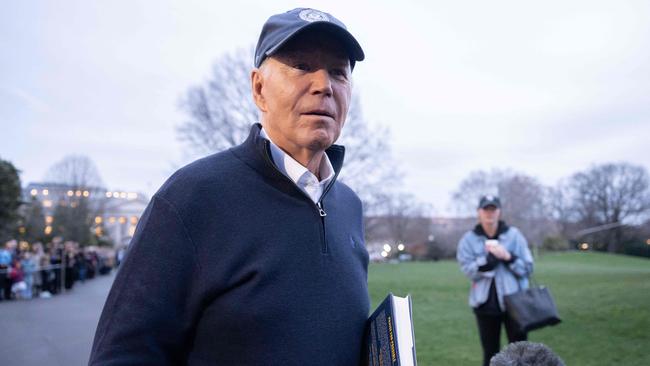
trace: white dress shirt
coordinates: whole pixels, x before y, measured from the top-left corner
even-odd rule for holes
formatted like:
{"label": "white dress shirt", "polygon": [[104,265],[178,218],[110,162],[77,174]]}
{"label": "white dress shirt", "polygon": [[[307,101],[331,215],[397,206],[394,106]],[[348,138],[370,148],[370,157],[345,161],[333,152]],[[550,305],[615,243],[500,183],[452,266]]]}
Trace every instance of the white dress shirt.
{"label": "white dress shirt", "polygon": [[294,159],[280,148],[272,141],[263,128],[260,130],[260,136],[270,141],[270,148],[273,161],[279,170],[290,179],[316,203],[319,201],[325,188],[334,177],[334,170],[326,153],[324,153],[320,163],[319,172],[323,179],[319,181],[317,177],[305,167]]}

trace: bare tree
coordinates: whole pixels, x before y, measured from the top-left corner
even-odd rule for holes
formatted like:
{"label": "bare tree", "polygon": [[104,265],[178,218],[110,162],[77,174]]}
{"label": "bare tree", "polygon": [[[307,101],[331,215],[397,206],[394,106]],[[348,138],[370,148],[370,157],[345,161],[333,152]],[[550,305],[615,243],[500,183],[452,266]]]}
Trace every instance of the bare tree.
{"label": "bare tree", "polygon": [[[190,88],[181,102],[181,107],[187,114],[188,118],[177,127],[178,136],[194,154],[207,154],[226,149],[244,141],[253,123],[259,120],[259,112],[253,101],[250,84],[250,77],[252,50],[240,50],[233,53],[224,55],[214,63],[211,76],[203,85]],[[388,130],[384,127],[371,127],[363,117],[358,94],[354,94],[342,136],[337,143],[346,146],[345,165],[340,177],[341,181],[351,186],[361,197],[366,212],[376,212],[379,205],[380,197],[399,186],[399,178],[392,160],[388,140]]]}
{"label": "bare tree", "polygon": [[390,194],[376,196],[376,210],[381,214],[372,216],[368,215],[365,217],[366,239],[369,242],[389,242],[393,244],[402,243],[408,245],[424,243],[430,234],[431,219],[428,206],[419,202],[415,196],[408,193],[394,192]]}
{"label": "bare tree", "polygon": [[452,195],[452,200],[457,212],[461,216],[475,216],[477,204],[482,195],[499,195],[498,187],[500,182],[513,175],[513,172],[494,169],[490,171],[472,171],[460,184],[458,188]]}
{"label": "bare tree", "polygon": [[[574,211],[578,222],[585,226],[594,226],[619,223],[639,223],[646,218],[650,210],[650,180],[644,167],[624,163],[609,163],[594,166],[585,171],[576,173],[572,176],[569,187]],[[608,251],[615,252],[619,250],[623,237],[623,226],[617,226],[605,233],[606,247]]]}
{"label": "bare tree", "polygon": [[71,155],[65,157],[49,169],[45,179],[50,183],[57,184],[63,189],[58,190],[60,195],[57,199],[57,205],[54,210],[53,219],[53,235],[60,235],[66,239],[75,241],[84,246],[94,244],[97,238],[91,232],[94,217],[101,215],[104,209],[105,201],[102,179],[97,168],[89,157],[81,155]]}
{"label": "bare tree", "polygon": [[90,190],[102,187],[103,183],[99,172],[94,163],[89,157],[82,155],[68,155],[61,160],[50,167],[45,178],[48,182],[66,185],[70,189],[75,190],[79,189],[84,190]]}
{"label": "bare tree", "polygon": [[459,242],[464,233],[472,229],[477,222],[475,217],[458,218],[440,217],[435,217],[433,221],[431,229],[432,233],[431,239],[428,243],[430,247],[431,255],[434,259],[445,258],[454,258],[456,254],[456,250]]}
{"label": "bare tree", "polygon": [[402,184],[402,175],[397,168],[394,160],[389,142],[389,130],[384,126],[370,126],[363,116],[358,93],[352,101],[345,127],[337,144],[343,145],[346,149],[345,164],[340,176],[341,181],[352,187],[364,203],[364,214],[369,215],[376,215],[385,214],[386,200],[393,200],[400,199],[392,196],[399,194]]}
{"label": "bare tree", "polygon": [[252,123],[259,120],[258,110],[253,101],[250,84],[251,61],[253,57],[252,50],[240,49],[233,53],[226,54],[217,59],[212,68],[212,75],[204,85],[191,87],[187,92],[185,98],[181,100],[181,108],[188,114],[188,118],[176,129],[180,140],[186,143],[192,152],[202,155],[224,150],[243,142],[247,136]]}
{"label": "bare tree", "polygon": [[27,202],[21,207],[22,211],[22,215],[20,235],[21,240],[25,240],[29,242],[34,242],[46,239],[45,238],[44,230],[46,226],[42,203],[33,195],[30,202]]}
{"label": "bare tree", "polygon": [[551,215],[557,226],[560,236],[567,239],[576,237],[576,232],[580,229],[580,225],[577,224],[578,219],[572,198],[570,180],[564,179],[558,182],[555,186],[548,189],[547,194],[547,200]]}
{"label": "bare tree", "polygon": [[550,210],[547,204],[548,188],[544,187],[538,180],[525,174],[502,170],[493,170],[489,172],[483,171],[474,171],[460,184],[458,189],[453,195],[453,199],[459,211],[465,215],[476,215],[476,209],[479,198],[483,195],[491,194],[499,196],[502,204],[502,216],[505,220],[521,229],[524,234],[534,246],[539,246],[545,237],[554,233],[555,229]]}

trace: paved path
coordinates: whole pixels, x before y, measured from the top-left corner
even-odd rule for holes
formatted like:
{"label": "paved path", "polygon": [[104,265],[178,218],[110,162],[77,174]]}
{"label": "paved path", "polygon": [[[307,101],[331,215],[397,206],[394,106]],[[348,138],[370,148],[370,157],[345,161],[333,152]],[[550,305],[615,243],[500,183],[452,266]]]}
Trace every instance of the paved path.
{"label": "paved path", "polygon": [[102,308],[113,280],[114,274],[97,277],[82,284],[77,281],[72,291],[46,299],[7,301],[0,301],[0,365],[7,366],[66,366],[87,365],[93,338]]}

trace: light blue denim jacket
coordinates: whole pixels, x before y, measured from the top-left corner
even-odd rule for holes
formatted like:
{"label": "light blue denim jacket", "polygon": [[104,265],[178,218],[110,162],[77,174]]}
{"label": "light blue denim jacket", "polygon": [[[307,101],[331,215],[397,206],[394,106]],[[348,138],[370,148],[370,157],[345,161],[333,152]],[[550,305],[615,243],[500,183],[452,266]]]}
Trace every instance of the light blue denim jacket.
{"label": "light blue denim jacket", "polygon": [[498,240],[509,252],[517,257],[515,261],[509,264],[501,262],[491,271],[482,272],[477,269],[487,263],[487,253],[485,246],[486,236],[479,235],[473,231],[469,231],[463,235],[458,245],[457,252],[457,259],[463,272],[472,282],[469,294],[469,305],[474,308],[486,302],[488,297],[492,279],[494,279],[500,307],[505,310],[503,296],[511,294],[528,287],[528,278],[533,270],[533,259],[526,240],[518,229],[511,226],[508,230],[499,235]]}
{"label": "light blue denim jacket", "polygon": [[8,266],[11,264],[12,260],[12,256],[11,252],[5,249],[0,249],[0,265]]}

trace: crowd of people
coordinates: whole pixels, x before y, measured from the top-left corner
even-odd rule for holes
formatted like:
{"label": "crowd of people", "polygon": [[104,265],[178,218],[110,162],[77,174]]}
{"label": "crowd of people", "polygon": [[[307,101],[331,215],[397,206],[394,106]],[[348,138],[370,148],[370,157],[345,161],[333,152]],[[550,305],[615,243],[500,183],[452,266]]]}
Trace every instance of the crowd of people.
{"label": "crowd of people", "polygon": [[50,242],[44,243],[38,242],[30,243],[13,240],[6,242],[0,250],[0,300],[29,299],[37,297],[47,298],[66,290],[71,290],[76,282],[83,282],[96,276],[108,274],[116,264],[115,251],[107,248],[82,247],[77,243],[56,237]]}

